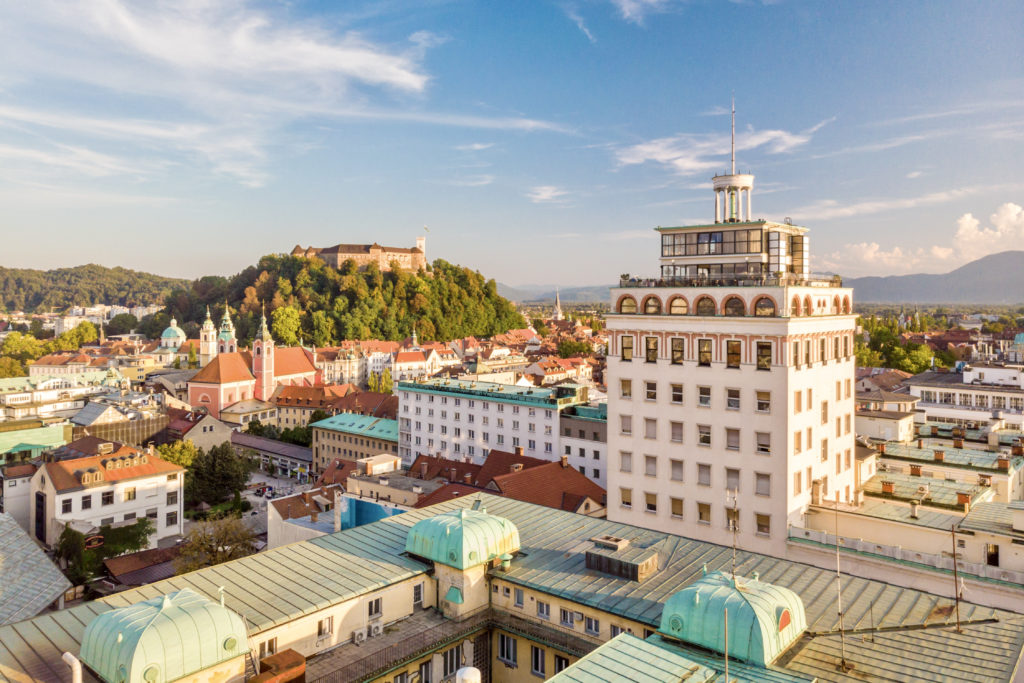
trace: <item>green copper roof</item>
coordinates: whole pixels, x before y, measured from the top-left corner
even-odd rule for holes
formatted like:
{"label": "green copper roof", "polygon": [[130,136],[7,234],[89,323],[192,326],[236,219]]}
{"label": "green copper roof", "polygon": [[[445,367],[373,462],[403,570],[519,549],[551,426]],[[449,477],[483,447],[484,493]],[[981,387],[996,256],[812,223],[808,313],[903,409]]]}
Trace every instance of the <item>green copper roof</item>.
{"label": "green copper roof", "polygon": [[444,600],[456,604],[463,604],[464,602],[462,590],[455,586],[451,586],[445,595]]}
{"label": "green copper roof", "polygon": [[398,439],[398,421],[394,419],[372,417],[349,413],[341,413],[311,424],[310,427],[336,431],[363,437],[374,438],[397,443]]}
{"label": "green copper roof", "polygon": [[507,519],[488,514],[482,510],[461,509],[431,517],[417,522],[408,533],[405,548],[406,552],[455,568],[464,569],[482,564],[505,554],[518,551],[520,546],[519,530]]}
{"label": "green copper roof", "polygon": [[659,632],[668,637],[724,654],[726,642],[725,611],[729,616],[728,641],[728,656],[767,667],[807,629],[807,623],[802,601],[796,593],[786,588],[738,576],[734,578],[723,572],[711,572],[672,596],[665,602]]}
{"label": "green copper roof", "polygon": [[173,681],[208,668],[248,652],[246,627],[241,616],[185,587],[178,591],[103,613],[93,618],[85,629],[81,649],[81,658],[102,680],[113,683]]}
{"label": "green copper roof", "polygon": [[184,332],[177,324],[176,319],[172,318],[169,326],[163,332],[161,336],[162,339],[176,338],[185,339],[187,338]]}

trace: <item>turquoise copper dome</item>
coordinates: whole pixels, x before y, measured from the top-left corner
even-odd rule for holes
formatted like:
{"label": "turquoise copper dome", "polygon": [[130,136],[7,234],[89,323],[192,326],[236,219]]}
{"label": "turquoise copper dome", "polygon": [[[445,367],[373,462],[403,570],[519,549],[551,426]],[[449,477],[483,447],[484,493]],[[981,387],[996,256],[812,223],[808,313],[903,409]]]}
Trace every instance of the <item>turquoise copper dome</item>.
{"label": "turquoise copper dome", "polygon": [[803,602],[793,590],[759,581],[755,573],[754,578],[733,577],[723,572],[711,572],[671,596],[664,605],[659,631],[662,635],[724,654],[726,645],[724,622],[725,610],[728,609],[728,653],[730,657],[764,667],[769,665],[801,636],[807,625]]}
{"label": "turquoise copper dome", "polygon": [[240,615],[188,588],[99,614],[90,621],[85,630],[79,658],[106,683],[159,683],[176,680],[207,669],[248,652],[247,629]]}
{"label": "turquoise copper dome", "polygon": [[504,518],[488,514],[483,510],[459,509],[418,521],[408,532],[405,548],[407,552],[441,564],[461,569],[466,569],[488,562],[519,550],[520,542],[518,530],[512,522]]}

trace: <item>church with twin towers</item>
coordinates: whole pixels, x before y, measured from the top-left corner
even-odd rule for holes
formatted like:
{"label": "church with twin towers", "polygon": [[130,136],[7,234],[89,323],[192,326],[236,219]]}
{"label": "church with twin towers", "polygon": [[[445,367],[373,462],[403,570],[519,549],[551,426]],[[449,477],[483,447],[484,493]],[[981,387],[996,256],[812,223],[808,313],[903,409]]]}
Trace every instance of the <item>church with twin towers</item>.
{"label": "church with twin towers", "polygon": [[815,276],[810,269],[808,227],[753,217],[753,174],[736,172],[734,114],[731,170],[713,177],[714,221],[698,225],[658,228],[659,272],[653,277],[627,277],[612,289],[608,329],[608,517],[612,520],[718,543],[736,542],[746,550],[784,556],[789,524],[801,524],[808,504],[835,501],[852,502],[857,495],[854,419],[854,316],[851,291],[835,276]]}

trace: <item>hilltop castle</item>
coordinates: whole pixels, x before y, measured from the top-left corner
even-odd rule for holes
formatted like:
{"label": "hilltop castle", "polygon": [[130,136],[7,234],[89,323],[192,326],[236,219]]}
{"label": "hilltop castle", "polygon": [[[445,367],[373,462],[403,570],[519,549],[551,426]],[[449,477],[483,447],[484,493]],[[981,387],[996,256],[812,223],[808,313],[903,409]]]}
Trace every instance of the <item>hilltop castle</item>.
{"label": "hilltop castle", "polygon": [[425,243],[425,235],[416,238],[416,246],[411,248],[383,247],[376,243],[368,245],[339,244],[331,247],[321,248],[312,247],[304,248],[297,244],[291,252],[292,256],[309,258],[316,257],[321,259],[330,266],[339,269],[346,260],[352,259],[361,270],[371,263],[375,263],[382,272],[391,270],[391,263],[395,262],[404,270],[415,272],[426,268]]}

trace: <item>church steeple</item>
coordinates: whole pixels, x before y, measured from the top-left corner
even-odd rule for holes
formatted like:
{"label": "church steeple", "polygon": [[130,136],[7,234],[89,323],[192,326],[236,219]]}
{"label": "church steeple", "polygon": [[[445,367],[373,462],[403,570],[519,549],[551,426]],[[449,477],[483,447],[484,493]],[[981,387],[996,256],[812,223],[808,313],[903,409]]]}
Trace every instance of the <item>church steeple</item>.
{"label": "church steeple", "polygon": [[206,308],[206,317],[201,327],[200,331],[199,366],[205,366],[217,353],[217,330],[212,320],[209,305]]}
{"label": "church steeple", "polygon": [[261,325],[253,342],[252,361],[252,371],[256,381],[254,389],[254,398],[261,400],[268,400],[274,393],[276,385],[274,368],[275,354],[274,348],[275,344],[268,328],[264,309],[261,315]]}
{"label": "church steeple", "polygon": [[230,309],[226,300],[223,318],[220,327],[220,332],[218,336],[218,353],[237,352],[237,342],[235,329],[230,314]]}
{"label": "church steeple", "polygon": [[553,320],[560,321],[564,319],[564,317],[560,300],[560,295],[558,287],[556,287],[556,293],[554,307]]}
{"label": "church steeple", "polygon": [[257,338],[264,341],[271,341],[272,339],[270,332],[267,325],[267,321],[265,315],[265,304],[261,308],[261,323],[257,334]]}

